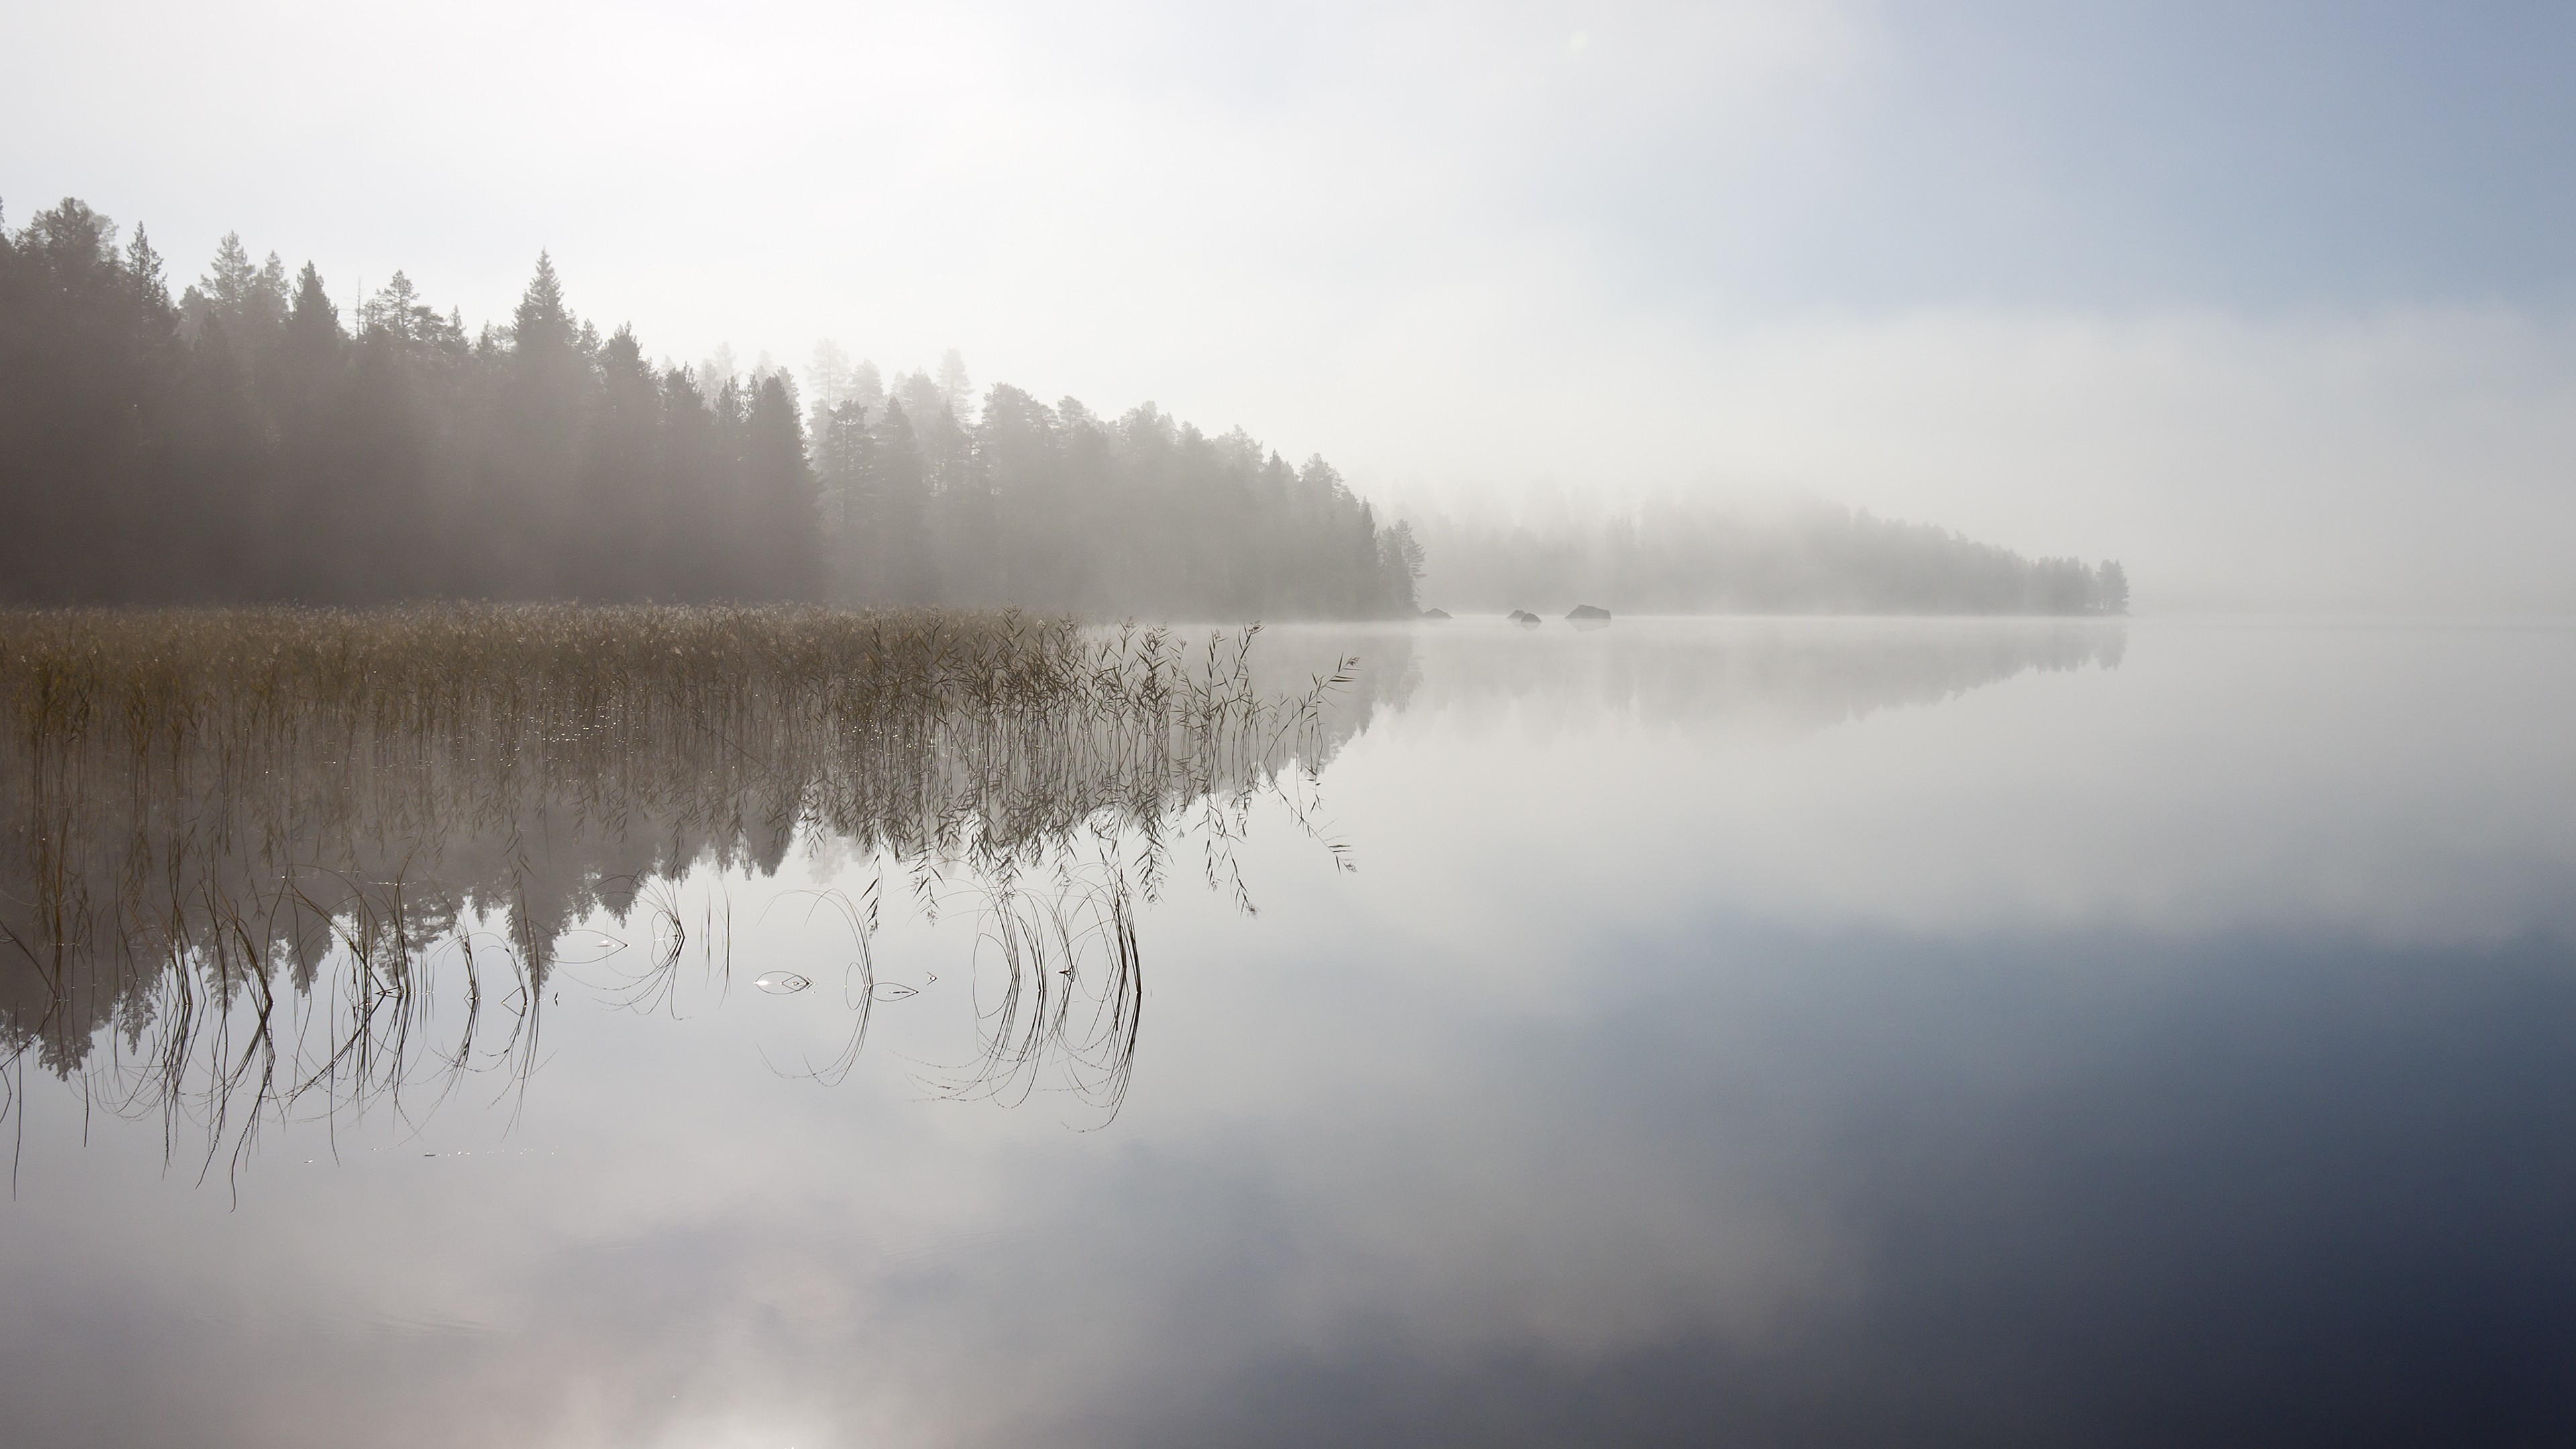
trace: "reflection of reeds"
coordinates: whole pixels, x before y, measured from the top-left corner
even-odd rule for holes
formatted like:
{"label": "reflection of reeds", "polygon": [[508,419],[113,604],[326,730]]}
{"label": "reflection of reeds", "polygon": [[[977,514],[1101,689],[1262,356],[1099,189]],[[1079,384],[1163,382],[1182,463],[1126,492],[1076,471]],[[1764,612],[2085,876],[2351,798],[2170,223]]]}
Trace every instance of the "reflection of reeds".
{"label": "reflection of reeds", "polygon": [[[1107,943],[1104,1025],[1075,1021],[1068,976],[1008,997],[980,1082],[1010,1082],[1051,1043],[1082,1043],[1090,1094],[1115,1103],[1139,1005],[1126,841],[1147,891],[1160,876],[1163,844],[1197,807],[1232,816],[1292,758],[1316,758],[1319,696],[1260,698],[1250,685],[1245,636],[1186,650],[1162,630],[1101,635],[1018,614],[557,607],[0,613],[0,805],[16,838],[0,865],[0,1021],[19,1092],[28,1058],[65,1077],[79,1071],[119,1111],[160,1113],[173,1142],[188,1121],[243,1151],[256,1121],[310,1096],[334,1107],[451,1088],[476,1066],[527,1070],[563,929],[594,909],[625,919],[641,894],[674,945],[638,989],[677,968],[686,934],[667,885],[697,860],[773,869],[796,837],[832,837],[896,864],[926,905],[961,871],[983,891],[1011,974],[1047,975]],[[1212,881],[1229,835],[1210,840]]]}

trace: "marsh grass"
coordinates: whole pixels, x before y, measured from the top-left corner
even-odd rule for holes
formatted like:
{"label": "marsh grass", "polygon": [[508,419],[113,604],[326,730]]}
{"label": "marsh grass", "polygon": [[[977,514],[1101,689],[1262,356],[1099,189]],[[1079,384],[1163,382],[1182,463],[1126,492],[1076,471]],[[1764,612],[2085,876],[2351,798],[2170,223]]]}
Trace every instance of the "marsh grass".
{"label": "marsh grass", "polygon": [[1322,701],[1349,670],[1275,697],[1253,687],[1249,631],[1186,644],[1165,630],[1098,631],[1015,613],[848,613],[806,608],[452,607],[363,612],[280,610],[0,612],[0,807],[13,833],[0,865],[0,1012],[10,1106],[21,1105],[30,1061],[117,1113],[160,1116],[171,1149],[202,1132],[206,1161],[245,1159],[259,1125],[299,1108],[423,1110],[483,1070],[524,1086],[568,927],[595,912],[651,924],[651,961],[626,984],[636,1006],[667,1001],[684,960],[721,973],[731,932],[714,917],[685,921],[672,883],[700,864],[769,872],[800,842],[830,841],[874,863],[874,880],[836,902],[857,942],[849,1047],[815,1074],[842,1073],[863,1044],[875,994],[868,945],[886,908],[973,910],[998,975],[988,1010],[979,973],[979,1051],[951,1087],[1017,1100],[1060,1064],[1073,1091],[1114,1108],[1131,1070],[1142,998],[1135,901],[1163,888],[1177,842],[1198,843],[1208,883],[1251,905],[1232,853],[1255,795],[1274,789],[1296,803],[1324,747]]}

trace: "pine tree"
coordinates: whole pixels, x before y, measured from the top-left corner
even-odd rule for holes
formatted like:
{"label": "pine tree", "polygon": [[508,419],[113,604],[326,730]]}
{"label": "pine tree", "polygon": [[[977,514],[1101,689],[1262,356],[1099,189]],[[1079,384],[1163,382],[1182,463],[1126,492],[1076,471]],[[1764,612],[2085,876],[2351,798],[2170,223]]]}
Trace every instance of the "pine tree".
{"label": "pine tree", "polygon": [[236,232],[227,232],[221,240],[209,271],[198,283],[212,303],[223,308],[226,321],[236,320],[257,284],[258,270]]}
{"label": "pine tree", "polygon": [[494,531],[487,588],[498,595],[549,597],[567,593],[580,570],[574,560],[586,543],[578,498],[589,423],[598,401],[597,338],[570,311],[549,254],[544,253],[512,316],[508,348],[493,401],[486,460],[481,472],[485,525]]}
{"label": "pine tree", "polygon": [[783,376],[771,374],[750,393],[744,413],[741,444],[744,491],[740,512],[747,534],[744,558],[749,567],[736,596],[751,599],[810,599],[819,583],[820,555],[817,543],[818,510],[795,400]]}
{"label": "pine tree", "polygon": [[293,301],[269,363],[260,370],[259,381],[278,440],[277,463],[261,501],[263,549],[260,591],[271,597],[300,597],[316,592],[316,579],[343,576],[354,534],[347,490],[361,481],[351,476],[354,461],[343,447],[347,341],[317,268],[309,260],[298,275]]}
{"label": "pine tree", "polygon": [[2112,615],[2125,615],[2129,612],[2130,592],[2129,584],[2123,565],[2115,560],[2106,560],[2099,566],[2094,612]]}
{"label": "pine tree", "polygon": [[570,350],[578,327],[567,308],[559,278],[548,253],[541,251],[535,272],[513,314],[511,333],[514,350],[526,357],[541,357],[551,350]]}
{"label": "pine tree", "polygon": [[855,403],[872,415],[880,413],[885,403],[886,394],[879,369],[873,361],[862,360],[853,365],[850,374],[848,391],[845,401]]}
{"label": "pine tree", "polygon": [[717,551],[727,525],[725,497],[716,490],[730,472],[714,407],[699,390],[692,369],[672,368],[662,378],[657,464],[653,477],[652,527],[648,543],[648,594],[662,599],[703,600],[718,597],[726,583]]}
{"label": "pine tree", "polygon": [[952,347],[943,355],[937,380],[938,391],[949,409],[962,426],[973,422],[976,400],[969,375],[961,353]]}
{"label": "pine tree", "polygon": [[599,349],[599,402],[587,433],[571,521],[574,540],[564,571],[573,592],[584,599],[634,601],[655,593],[649,563],[668,508],[658,494],[656,471],[662,421],[661,388],[630,327],[621,326]]}
{"label": "pine tree", "polygon": [[873,433],[869,472],[859,492],[855,549],[864,564],[851,592],[858,601],[880,605],[905,605],[929,602],[937,582],[928,523],[928,493],[921,447],[902,401],[890,399]]}
{"label": "pine tree", "polygon": [[282,260],[272,251],[263,263],[255,264],[235,231],[225,235],[207,273],[189,290],[193,300],[185,303],[192,330],[200,330],[208,318],[219,320],[226,343],[246,363],[255,364],[267,356],[291,310]]}

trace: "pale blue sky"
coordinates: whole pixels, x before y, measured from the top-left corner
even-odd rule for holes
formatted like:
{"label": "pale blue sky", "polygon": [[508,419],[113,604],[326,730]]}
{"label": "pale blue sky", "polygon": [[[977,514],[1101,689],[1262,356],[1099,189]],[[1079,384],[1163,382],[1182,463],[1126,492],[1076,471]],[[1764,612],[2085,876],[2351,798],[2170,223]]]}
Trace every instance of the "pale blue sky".
{"label": "pale blue sky", "polygon": [[1867,103],[1863,155],[1846,186],[1811,219],[1794,272],[1803,288],[1888,301],[1976,300],[2098,306],[2204,303],[2247,308],[2459,301],[2562,307],[2576,294],[2576,7],[2560,3],[2390,3],[2386,0],[2185,0],[2077,5],[2015,1],[1884,6],[1892,54],[1886,87]]}

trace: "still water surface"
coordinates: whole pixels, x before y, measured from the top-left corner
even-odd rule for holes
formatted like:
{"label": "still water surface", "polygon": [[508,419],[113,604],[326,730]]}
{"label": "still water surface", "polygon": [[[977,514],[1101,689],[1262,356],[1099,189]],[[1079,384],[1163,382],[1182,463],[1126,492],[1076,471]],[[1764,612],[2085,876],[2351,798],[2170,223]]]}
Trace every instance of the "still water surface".
{"label": "still water surface", "polygon": [[[332,1078],[256,1124],[138,1095],[155,1033],[103,1020],[84,1064],[27,1052],[10,1072],[15,1191],[0,1215],[0,1420],[10,1444],[769,1446],[906,1445],[2546,1443],[2576,1432],[2576,630],[2141,622],[1636,621],[1589,633],[1493,624],[1265,633],[1258,665],[1283,690],[1356,653],[1363,664],[1280,781],[1187,802],[1151,851],[1125,826],[1012,879],[919,869],[757,810],[735,839],[679,834],[598,809],[510,843],[541,901],[453,926],[491,961],[540,923],[537,1019],[490,985],[482,1045],[460,1047],[459,978],[363,1045],[394,1068]],[[325,968],[297,1048],[308,1065],[343,1051]],[[877,915],[861,968],[851,912]]]}

